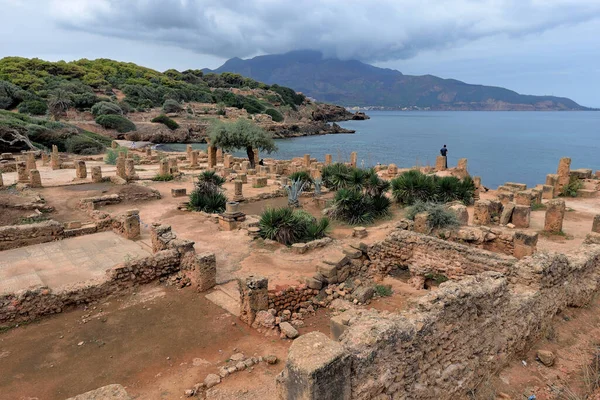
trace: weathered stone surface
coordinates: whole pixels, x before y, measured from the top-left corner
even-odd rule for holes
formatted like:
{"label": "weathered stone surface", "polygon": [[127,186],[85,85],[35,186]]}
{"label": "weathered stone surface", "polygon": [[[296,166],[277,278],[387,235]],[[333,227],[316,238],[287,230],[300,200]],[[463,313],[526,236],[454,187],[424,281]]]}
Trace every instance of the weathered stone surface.
{"label": "weathered stone surface", "polygon": [[491,222],[491,215],[490,210],[491,204],[489,200],[480,200],[474,203],[474,210],[473,225],[489,225]]}
{"label": "weathered stone surface", "polygon": [[287,322],[283,322],[278,325],[283,334],[284,333],[287,338],[294,339],[299,335],[298,331],[289,323]]}
{"label": "weathered stone surface", "polygon": [[447,169],[446,164],[447,166],[447,158],[444,156],[439,155],[439,156],[436,157],[436,165],[435,170],[438,171],[443,171]]}
{"label": "weathered stone surface", "polygon": [[355,289],[353,293],[353,297],[359,302],[364,304],[365,303],[372,298],[374,294],[374,290],[372,286],[362,286],[356,289]]}
{"label": "weathered stone surface", "polygon": [[334,266],[336,268],[340,268],[345,265],[349,263],[349,259],[348,258],[345,254],[339,253],[337,254],[329,255],[323,259],[323,263]]}
{"label": "weathered stone surface", "polygon": [[569,184],[570,178],[570,171],[571,159],[567,157],[560,158],[559,164],[557,169],[558,181],[558,191],[560,192],[565,185]]}
{"label": "weathered stone surface", "polygon": [[99,183],[103,181],[102,171],[101,166],[93,166],[91,169],[91,174],[92,182],[97,183]]}
{"label": "weathered stone surface", "polygon": [[599,233],[600,233],[600,214],[597,214],[594,216],[592,228],[592,232]]}
{"label": "weathered stone surface", "polygon": [[545,215],[545,222],[544,229],[546,232],[550,232],[557,233],[562,232],[563,222],[566,209],[566,205],[564,199],[554,199],[547,202],[547,207]]}
{"label": "weathered stone surface", "polygon": [[530,224],[531,208],[528,206],[520,205],[516,205],[514,209],[511,222],[514,224],[516,228],[528,228]]}
{"label": "weathered stone surface", "polygon": [[293,342],[290,348],[285,369],[277,378],[277,384],[278,398],[282,400],[319,400],[323,399],[340,400],[349,400],[351,396],[351,388],[350,384],[351,366],[349,356],[340,344],[331,340],[321,332],[311,332],[300,337]]}
{"label": "weathered stone surface", "polygon": [[580,169],[570,170],[570,176],[575,177],[579,179],[591,179],[593,173],[592,169]]}
{"label": "weathered stone surface", "polygon": [[502,225],[507,225],[511,220],[514,211],[515,205],[516,204],[511,203],[507,203],[509,204],[504,205],[503,210],[500,217],[499,223]]}
{"label": "weathered stone surface", "polygon": [[467,207],[461,204],[455,204],[449,207],[449,209],[454,212],[461,226],[462,225],[468,225],[468,220],[469,216],[468,214]]}
{"label": "weathered stone surface", "polygon": [[542,188],[542,198],[545,199],[549,200],[554,198],[554,193],[555,189],[554,186],[548,185],[543,185]]}
{"label": "weathered stone surface", "polygon": [[83,394],[72,397],[66,400],[131,400],[131,398],[122,386],[117,384],[111,384],[113,385],[108,385],[95,390],[90,391]]}
{"label": "weathered stone surface", "polygon": [[207,375],[204,381],[204,385],[208,388],[211,388],[215,386],[221,382],[221,379],[219,375],[214,374],[210,374],[208,375]]}
{"label": "weathered stone surface", "polygon": [[175,188],[171,189],[171,196],[174,197],[185,197],[187,194],[187,189],[185,188]]}
{"label": "weathered stone surface", "polygon": [[553,352],[546,350],[538,350],[536,354],[537,357],[541,363],[547,367],[550,367],[554,365],[555,359],[556,357]]}
{"label": "weathered stone surface", "polygon": [[252,325],[256,316],[259,311],[268,310],[269,301],[268,294],[268,279],[260,276],[250,276],[243,280],[238,278],[238,285],[241,296],[240,319],[249,325]]}
{"label": "weathered stone surface", "polygon": [[37,169],[33,169],[29,171],[29,173],[30,187],[35,188],[40,188],[42,187],[42,183],[40,173]]}
{"label": "weathered stone surface", "polygon": [[80,179],[84,179],[87,178],[87,169],[85,161],[80,160],[75,163],[76,169],[76,177]]}
{"label": "weathered stone surface", "polygon": [[414,218],[414,228],[413,228],[415,232],[426,234],[430,231],[429,222],[429,213],[425,212],[421,212],[421,213],[416,214]]}
{"label": "weathered stone surface", "polygon": [[529,232],[517,231],[514,236],[514,256],[519,259],[528,256],[533,255],[537,249],[538,234]]}
{"label": "weathered stone surface", "polygon": [[323,284],[322,282],[314,278],[307,278],[306,281],[306,285],[311,289],[319,290],[322,288]]}

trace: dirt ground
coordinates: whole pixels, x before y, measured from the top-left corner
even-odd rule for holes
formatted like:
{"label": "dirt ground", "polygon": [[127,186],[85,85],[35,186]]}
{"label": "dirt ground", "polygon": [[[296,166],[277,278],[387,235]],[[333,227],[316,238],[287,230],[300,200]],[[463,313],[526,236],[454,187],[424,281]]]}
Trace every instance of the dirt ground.
{"label": "dirt ground", "polygon": [[[120,383],[135,399],[183,399],[183,391],[204,380],[208,373],[217,373],[220,366],[234,353],[242,352],[247,356],[272,354],[285,361],[290,342],[263,336],[240,322],[236,318],[213,304],[192,289],[178,289],[150,284],[137,293],[122,298],[111,298],[89,309],[82,308],[10,330],[0,334],[0,399],[16,399],[61,400],[112,383]],[[223,398],[272,398],[275,376],[283,367],[282,361],[277,365],[258,364],[251,372],[243,371],[226,378],[218,388],[219,393],[239,392],[236,396]]]}

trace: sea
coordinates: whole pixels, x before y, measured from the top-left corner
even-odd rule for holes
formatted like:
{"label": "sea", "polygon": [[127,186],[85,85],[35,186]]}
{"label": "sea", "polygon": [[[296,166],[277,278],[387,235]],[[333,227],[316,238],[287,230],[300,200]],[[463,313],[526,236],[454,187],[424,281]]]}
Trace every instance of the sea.
{"label": "sea", "polygon": [[[588,168],[600,171],[600,112],[533,112],[519,111],[515,112],[403,111],[371,111],[369,120],[339,122],[340,127],[356,130],[356,134],[339,134],[303,137],[277,140],[278,151],[270,155],[260,154],[265,158],[288,159],[308,154],[323,161],[325,154],[332,154],[334,161],[349,161],[351,151],[356,151],[358,155],[358,165],[366,167],[393,163],[401,168],[434,165],[440,148],[446,143],[448,150],[448,166],[455,166],[459,158],[468,158],[468,171],[473,176],[481,176],[483,185],[494,188],[506,182],[518,182],[533,186],[545,182],[546,174],[555,173],[560,157],[570,157],[572,161],[571,168]],[[165,149],[185,151],[185,144],[168,144]],[[206,145],[194,144],[194,148],[205,149]]]}

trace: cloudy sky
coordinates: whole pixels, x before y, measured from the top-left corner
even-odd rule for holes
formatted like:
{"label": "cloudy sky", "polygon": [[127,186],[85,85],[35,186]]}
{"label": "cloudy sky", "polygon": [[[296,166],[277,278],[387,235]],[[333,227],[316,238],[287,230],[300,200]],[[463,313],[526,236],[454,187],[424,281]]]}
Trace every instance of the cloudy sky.
{"label": "cloudy sky", "polygon": [[600,107],[600,0],[249,0],[0,0],[2,19],[0,26],[0,56],[36,57],[51,60],[104,57],[133,62],[157,69],[215,68],[231,57],[246,57],[304,49],[321,50],[325,55],[348,59],[358,59],[379,66],[397,69],[406,74],[430,74],[476,83],[506,87],[527,94],[567,96],[585,106]]}

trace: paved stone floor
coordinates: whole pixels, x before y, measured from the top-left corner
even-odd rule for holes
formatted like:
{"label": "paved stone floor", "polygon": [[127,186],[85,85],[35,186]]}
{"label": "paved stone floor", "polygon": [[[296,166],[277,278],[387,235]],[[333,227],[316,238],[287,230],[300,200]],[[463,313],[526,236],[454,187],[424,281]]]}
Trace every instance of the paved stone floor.
{"label": "paved stone floor", "polygon": [[127,240],[112,232],[102,232],[58,241],[24,247],[0,252],[0,294],[41,285],[55,288],[65,285],[83,281],[104,275],[105,271],[115,265],[131,259],[148,256],[150,252],[148,248],[140,243]]}

